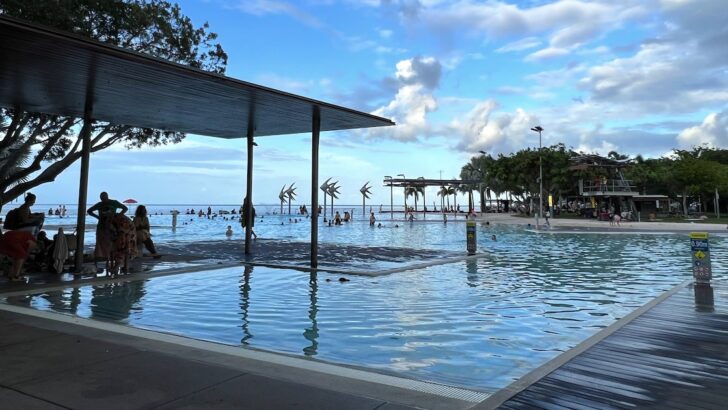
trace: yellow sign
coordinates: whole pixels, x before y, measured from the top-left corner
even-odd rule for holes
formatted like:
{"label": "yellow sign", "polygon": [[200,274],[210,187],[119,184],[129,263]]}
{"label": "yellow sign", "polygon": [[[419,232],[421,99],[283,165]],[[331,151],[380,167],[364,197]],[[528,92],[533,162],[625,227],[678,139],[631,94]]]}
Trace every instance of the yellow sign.
{"label": "yellow sign", "polygon": [[691,232],[689,235],[690,239],[708,239],[708,233],[706,232]]}
{"label": "yellow sign", "polygon": [[694,254],[696,259],[701,260],[705,258],[705,253],[699,250]]}
{"label": "yellow sign", "polygon": [[550,195],[548,197],[548,203],[549,207],[552,207],[553,205],[553,197],[554,196]]}

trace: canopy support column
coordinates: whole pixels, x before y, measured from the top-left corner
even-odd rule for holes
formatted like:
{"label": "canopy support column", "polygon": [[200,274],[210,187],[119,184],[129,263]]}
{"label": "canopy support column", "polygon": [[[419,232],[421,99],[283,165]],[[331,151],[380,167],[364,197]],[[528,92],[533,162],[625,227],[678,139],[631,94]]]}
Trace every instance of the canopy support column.
{"label": "canopy support column", "polygon": [[77,220],[76,248],[75,255],[75,266],[74,272],[81,273],[83,268],[85,225],[88,184],[88,179],[90,159],[90,148],[91,144],[90,140],[91,126],[92,121],[90,117],[90,112],[87,110],[82,128],[79,136],[82,140],[82,150],[80,175]]}
{"label": "canopy support column", "polygon": [[248,120],[247,139],[247,162],[246,185],[246,194],[243,206],[244,206],[245,216],[245,254],[248,255],[251,253],[250,246],[251,248],[252,227],[254,220],[252,213],[253,205],[252,193],[253,177],[253,152],[254,142],[253,137],[254,131],[253,116],[251,115]]}
{"label": "canopy support column", "polygon": [[[320,117],[320,110],[319,106],[314,106],[313,112],[312,129],[312,173],[311,196],[311,242],[310,247],[311,267],[315,269],[318,265],[318,208],[318,189],[319,167],[319,139],[321,118]],[[324,208],[324,216],[326,211]],[[333,204],[333,196],[332,201]]]}

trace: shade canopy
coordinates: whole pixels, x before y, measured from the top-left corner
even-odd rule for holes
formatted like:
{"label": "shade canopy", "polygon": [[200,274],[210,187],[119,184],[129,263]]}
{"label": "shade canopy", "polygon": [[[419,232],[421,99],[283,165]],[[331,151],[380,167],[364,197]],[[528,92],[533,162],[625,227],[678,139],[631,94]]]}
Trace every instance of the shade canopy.
{"label": "shade canopy", "polygon": [[329,131],[394,125],[393,121],[373,115],[192,68],[108,45],[74,35],[0,16],[0,106],[33,112],[82,117],[89,100],[91,118],[112,123],[227,138],[238,138],[246,135],[249,119],[253,120],[253,135],[260,136],[312,132],[312,114],[315,106],[320,107],[321,131]]}

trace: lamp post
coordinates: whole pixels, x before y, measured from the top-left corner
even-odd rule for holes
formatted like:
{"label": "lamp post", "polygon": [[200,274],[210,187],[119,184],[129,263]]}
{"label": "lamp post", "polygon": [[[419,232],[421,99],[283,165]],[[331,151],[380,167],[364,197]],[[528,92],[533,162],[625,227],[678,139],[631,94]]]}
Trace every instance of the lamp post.
{"label": "lamp post", "polygon": [[392,178],[391,176],[385,176],[384,178],[388,180],[391,180],[389,181],[390,191],[390,219],[393,219],[393,185],[391,181]]}
{"label": "lamp post", "polygon": [[[407,213],[407,201],[406,203],[407,195],[407,186],[406,181],[403,186],[404,186],[404,215],[406,219]],[[401,176],[404,179],[406,179],[405,175],[403,174],[397,174],[397,176]]]}
{"label": "lamp post", "polygon": [[[482,185],[482,181],[485,175],[486,174],[480,168],[479,171],[481,179],[481,183],[479,184],[480,194],[481,210],[481,214],[485,211],[484,200],[485,200],[485,196],[484,191]],[[479,150],[479,153],[485,157],[487,154],[484,150]]]}
{"label": "lamp post", "polygon": [[542,152],[541,154],[542,146],[542,139],[541,137],[543,129],[541,126],[536,126],[530,129],[535,132],[538,132],[539,136],[539,211],[537,216],[536,225],[538,230],[539,223],[539,219],[542,215],[543,197],[542,167]]}

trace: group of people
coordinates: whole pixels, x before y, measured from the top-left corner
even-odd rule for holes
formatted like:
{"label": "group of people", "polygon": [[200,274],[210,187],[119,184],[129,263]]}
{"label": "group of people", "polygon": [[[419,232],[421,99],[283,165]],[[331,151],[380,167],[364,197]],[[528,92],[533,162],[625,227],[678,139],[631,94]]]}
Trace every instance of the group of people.
{"label": "group of people", "polygon": [[[127,206],[110,198],[106,192],[101,192],[100,201],[88,209],[88,214],[98,220],[96,229],[95,260],[102,260],[106,262],[106,270],[108,274],[116,274],[122,269],[128,271],[129,261],[138,254],[137,244],[143,244],[153,257],[160,257],[152,240],[149,220],[146,207],[142,205],[137,206],[133,220],[124,215],[128,210]],[[48,251],[54,244],[41,229],[44,223],[45,213],[33,213],[31,207],[35,204],[36,196],[31,193],[27,193],[21,206],[7,213],[3,226],[5,231],[0,238],[0,253],[9,257],[13,261],[8,274],[12,281],[21,280],[21,272],[24,264],[33,250],[38,248],[37,257],[44,260],[49,257]],[[50,208],[49,214],[62,216],[66,213],[65,206],[60,206],[55,212]],[[59,235],[63,233],[59,229]]]}
{"label": "group of people", "polygon": [[59,205],[55,210],[55,211],[51,208],[49,208],[48,212],[48,216],[59,216],[62,218],[66,216],[67,211],[65,205]]}
{"label": "group of people", "polygon": [[108,193],[102,191],[99,201],[87,210],[88,214],[98,220],[96,229],[95,262],[99,260],[105,261],[105,269],[107,274],[114,275],[123,272],[128,273],[130,260],[138,255],[137,244],[142,243],[154,258],[160,257],[151,238],[150,225],[147,210],[144,205],[138,205],[133,220],[125,215],[128,210],[127,206],[115,200],[109,198]]}

